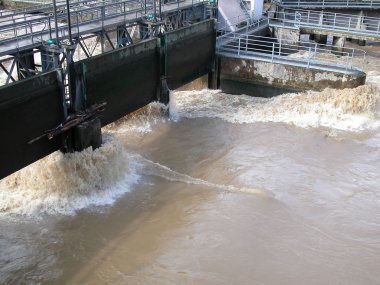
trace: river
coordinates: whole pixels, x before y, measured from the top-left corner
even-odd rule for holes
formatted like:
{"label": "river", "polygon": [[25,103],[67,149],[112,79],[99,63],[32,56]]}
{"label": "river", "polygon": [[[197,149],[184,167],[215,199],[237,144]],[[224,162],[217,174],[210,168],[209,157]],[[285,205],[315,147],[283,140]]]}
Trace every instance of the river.
{"label": "river", "polygon": [[[260,98],[230,95],[211,90],[172,92],[169,109],[155,103],[103,129],[105,143],[100,149],[65,155],[55,153],[0,181],[0,284],[293,284],[380,284],[380,146],[379,95],[370,85],[353,89],[287,94],[271,98]],[[379,82],[380,73],[371,73],[368,82]]]}

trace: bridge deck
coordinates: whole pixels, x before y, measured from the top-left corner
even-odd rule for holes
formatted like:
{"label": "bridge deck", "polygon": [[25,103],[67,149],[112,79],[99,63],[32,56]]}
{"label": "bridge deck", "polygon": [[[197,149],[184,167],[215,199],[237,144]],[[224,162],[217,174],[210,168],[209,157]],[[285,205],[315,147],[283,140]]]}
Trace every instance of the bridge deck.
{"label": "bridge deck", "polygon": [[[0,56],[12,54],[25,50],[36,48],[42,45],[44,41],[51,39],[56,39],[54,26],[48,30],[47,25],[55,26],[51,21],[51,17],[31,16],[25,21],[20,21],[16,23],[17,27],[12,29],[13,23],[9,26],[7,21],[1,23],[0,28],[0,32],[3,36],[0,35]],[[146,15],[144,9],[141,8],[130,11],[126,10],[112,15],[105,15],[103,14],[92,20],[76,24],[72,24],[72,33],[73,37],[98,32],[105,29],[122,25],[131,24],[146,19],[147,14],[153,12],[153,8],[149,7]],[[177,11],[179,9],[186,9],[203,4],[204,0],[184,0],[180,2],[162,5],[162,13],[166,14]],[[67,24],[58,25],[59,36],[61,40],[68,38],[68,28]],[[35,28],[36,32],[32,30],[32,33],[25,32],[19,36],[17,34],[17,30],[28,31],[32,25]],[[16,35],[4,39],[6,36],[6,31],[7,31]]]}

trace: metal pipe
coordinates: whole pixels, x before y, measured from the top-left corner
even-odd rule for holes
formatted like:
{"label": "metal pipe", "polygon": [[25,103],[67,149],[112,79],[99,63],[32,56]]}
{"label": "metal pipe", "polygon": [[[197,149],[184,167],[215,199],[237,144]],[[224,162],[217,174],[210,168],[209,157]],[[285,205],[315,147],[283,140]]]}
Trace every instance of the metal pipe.
{"label": "metal pipe", "polygon": [[159,0],[159,15],[160,21],[162,18],[162,13],[161,4],[161,0]]}
{"label": "metal pipe", "polygon": [[69,42],[71,46],[73,43],[72,39],[71,26],[71,20],[70,11],[69,0],[66,0],[67,14],[68,30]]}
{"label": "metal pipe", "polygon": [[156,0],[153,0],[153,5],[154,15],[154,19],[156,19]]}
{"label": "metal pipe", "polygon": [[53,0],[54,17],[55,28],[56,40],[56,44],[59,46],[60,41],[59,38],[58,26],[57,13],[56,0]]}

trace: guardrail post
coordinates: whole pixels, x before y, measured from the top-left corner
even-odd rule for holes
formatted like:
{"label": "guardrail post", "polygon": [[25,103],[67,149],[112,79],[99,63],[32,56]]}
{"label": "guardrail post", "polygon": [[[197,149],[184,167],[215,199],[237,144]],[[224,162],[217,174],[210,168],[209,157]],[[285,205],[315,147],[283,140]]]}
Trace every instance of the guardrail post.
{"label": "guardrail post", "polygon": [[351,17],[349,17],[348,31],[350,31],[351,19]]}
{"label": "guardrail post", "polygon": [[275,44],[273,41],[272,46],[272,58],[271,60],[273,63],[274,57]]}
{"label": "guardrail post", "polygon": [[280,39],[279,46],[279,56],[281,56],[281,51],[282,43],[282,39]]}
{"label": "guardrail post", "polygon": [[[27,34],[28,33],[27,30],[27,25],[25,25],[25,33]],[[26,14],[24,14],[24,22],[26,22]]]}
{"label": "guardrail post", "polygon": [[239,38],[238,41],[238,56],[240,56],[240,50],[241,38]]}
{"label": "guardrail post", "polygon": [[48,23],[49,33],[49,38],[52,39],[51,23],[51,18],[49,15],[48,19]]}
{"label": "guardrail post", "polygon": [[336,13],[334,13],[334,24],[333,25],[335,29],[336,21]]}
{"label": "guardrail post", "polygon": [[123,12],[124,24],[126,24],[126,9],[125,4],[127,3],[123,2]]}
{"label": "guardrail post", "polygon": [[102,29],[104,29],[104,22],[105,10],[104,3],[102,7],[101,5],[101,9],[102,21]]}
{"label": "guardrail post", "polygon": [[380,26],[380,21],[378,22],[377,31],[377,36],[379,34]]}
{"label": "guardrail post", "polygon": [[[32,44],[34,44],[34,40],[33,31],[32,23],[30,23],[30,29],[32,41]],[[42,31],[41,32],[42,34]]]}
{"label": "guardrail post", "polygon": [[77,26],[77,35],[78,39],[79,37],[80,33],[79,35],[80,30],[79,25],[79,14],[77,10],[76,14]]}

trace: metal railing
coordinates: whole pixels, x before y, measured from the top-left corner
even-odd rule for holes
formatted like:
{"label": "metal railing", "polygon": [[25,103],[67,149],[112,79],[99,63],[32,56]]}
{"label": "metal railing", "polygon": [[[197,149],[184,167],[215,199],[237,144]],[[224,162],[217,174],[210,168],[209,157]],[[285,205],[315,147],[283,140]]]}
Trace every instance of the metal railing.
{"label": "metal railing", "polygon": [[[109,0],[104,2],[86,1],[91,4],[84,5],[85,1],[78,1],[70,7],[71,28],[74,35],[78,35],[82,32],[91,32],[104,29],[108,25],[122,24],[143,19],[150,15],[157,15],[159,7],[155,6],[152,1],[118,0]],[[68,34],[67,11],[63,6],[61,13],[57,13],[58,25],[55,24],[53,13],[45,15],[32,16],[16,13],[10,17],[0,18],[0,46],[9,43],[15,43],[16,47],[19,48],[27,44],[32,44],[40,43],[49,39],[55,39],[55,31],[58,30],[59,39],[67,38]],[[176,0],[174,9],[181,9],[181,7],[188,5],[195,5],[210,1],[202,0],[188,0],[186,1]],[[174,3],[162,4],[168,6]]]}
{"label": "metal railing", "polygon": [[217,31],[219,35],[220,35],[231,32],[237,32],[245,30],[247,32],[259,27],[263,27],[264,25],[268,25],[268,18],[263,18],[256,20],[249,18],[247,20],[247,16],[244,14],[242,14],[235,17],[227,19],[219,25]]}
{"label": "metal railing", "polygon": [[217,53],[225,56],[239,58],[254,59],[262,61],[279,63],[296,66],[341,72],[347,74],[352,74],[362,71],[353,65],[359,62],[364,66],[365,58],[365,51],[359,49],[345,48],[334,49],[334,47],[320,44],[300,41],[294,42],[268,37],[263,37],[251,35],[235,33],[230,33],[223,36],[223,39],[217,38]]}
{"label": "metal railing", "polygon": [[319,11],[299,10],[294,10],[289,12],[278,12],[274,15],[270,16],[270,25],[292,26],[296,28],[317,28],[327,30],[346,32],[360,35],[361,36],[365,36],[380,37],[380,18],[369,17],[360,15],[354,15]]}
{"label": "metal railing", "polygon": [[322,0],[318,1],[314,0],[310,1],[306,0],[273,0],[273,2],[285,7],[309,8],[380,8],[380,0]]}
{"label": "metal railing", "polygon": [[250,12],[249,6],[248,8],[246,1],[245,3],[245,0],[240,0],[240,6],[241,6],[243,10],[247,17],[248,15],[249,19],[251,17]]}
{"label": "metal railing", "polygon": [[[67,24],[65,23],[67,19],[67,14],[65,10],[57,15],[58,22],[62,23],[55,27],[53,15],[42,16],[32,17],[34,16],[26,17],[24,14],[24,18],[18,16],[9,20],[0,20],[0,31],[1,39],[0,43],[3,43],[16,40],[17,42],[25,38],[30,38],[32,43],[36,40],[41,40],[42,35],[48,34],[52,39],[56,29],[57,28],[61,37],[66,37]],[[79,11],[74,8],[70,9],[72,24],[78,31],[80,25],[98,22],[103,28],[106,20],[122,15],[132,15],[135,19],[142,16],[143,9],[137,8],[130,10],[127,5],[133,1],[129,0],[126,0],[115,3],[109,2],[101,2],[96,5],[85,8],[83,6]]]}
{"label": "metal railing", "polygon": [[[38,13],[44,13],[51,12],[53,11],[53,7],[52,0],[49,1],[49,2],[41,4],[37,3],[22,7],[23,8],[17,8],[4,10],[0,11],[0,18],[5,16],[9,16],[23,14],[27,13],[31,14]],[[71,6],[76,5],[79,3],[88,3],[95,2],[99,2],[95,0],[84,1],[86,0],[70,0],[70,4]],[[65,9],[66,5],[66,4],[65,0],[56,0],[57,7]]]}

